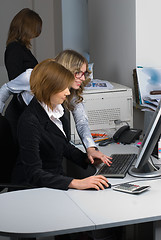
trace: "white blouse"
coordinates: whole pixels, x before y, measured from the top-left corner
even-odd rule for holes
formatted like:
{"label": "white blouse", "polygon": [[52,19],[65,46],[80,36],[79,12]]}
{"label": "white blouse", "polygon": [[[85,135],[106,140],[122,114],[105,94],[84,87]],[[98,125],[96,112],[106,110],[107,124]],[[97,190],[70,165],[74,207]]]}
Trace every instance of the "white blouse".
{"label": "white blouse", "polygon": [[56,124],[58,128],[62,131],[65,136],[66,136],[65,131],[64,133],[63,125],[60,119],[64,114],[64,110],[61,104],[58,104],[54,110],[51,110],[46,104],[42,103],[41,104],[42,106],[48,115],[51,120],[52,121]]}

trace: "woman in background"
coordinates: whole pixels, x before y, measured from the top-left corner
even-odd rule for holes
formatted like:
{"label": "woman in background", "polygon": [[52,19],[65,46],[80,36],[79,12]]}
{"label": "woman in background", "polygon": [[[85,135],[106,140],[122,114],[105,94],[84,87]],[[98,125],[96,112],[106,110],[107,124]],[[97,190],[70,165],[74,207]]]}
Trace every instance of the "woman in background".
{"label": "woman in background", "polygon": [[[90,72],[88,68],[88,63],[86,59],[82,55],[77,52],[73,50],[65,50],[56,56],[55,60],[61,64],[69,70],[74,74],[75,80],[72,85],[70,91],[71,91],[71,95],[67,97],[68,101],[65,105],[66,109],[70,110],[72,112],[78,133],[86,149],[89,158],[92,164],[94,163],[94,159],[102,159],[100,160],[109,165],[111,164],[110,158],[101,152],[97,149],[90,132],[87,115],[86,115],[84,107],[82,94],[84,89],[84,86],[90,81],[89,76]],[[18,77],[10,82],[2,86],[0,90],[0,112],[2,112],[4,105],[10,94],[19,92],[22,92],[22,95],[25,96],[25,101],[28,105],[32,98],[30,91],[29,80],[32,69],[28,69]]]}
{"label": "woman in background", "polygon": [[[7,70],[9,81],[15,78],[28,69],[32,69],[36,66],[38,62],[34,56],[31,51],[31,40],[39,36],[41,32],[42,28],[42,20],[38,14],[32,10],[28,8],[24,8],[19,12],[14,17],[10,24],[6,45],[5,56],[5,65]],[[10,124],[12,131],[13,137],[16,143],[16,136],[17,122],[22,110],[26,105],[24,101],[26,99],[20,94],[14,94],[13,98],[9,104],[6,110],[5,115]]]}
{"label": "woman in background", "polygon": [[5,58],[5,64],[7,71],[9,79],[10,80],[14,79],[15,78],[28,69],[31,68],[33,69],[37,64],[38,63],[31,51],[31,46],[32,48],[31,41],[32,39],[37,37],[40,35],[42,28],[42,21],[39,15],[35,12],[34,11],[27,8],[25,8],[18,12],[13,19],[10,24],[7,41],[6,43]]}

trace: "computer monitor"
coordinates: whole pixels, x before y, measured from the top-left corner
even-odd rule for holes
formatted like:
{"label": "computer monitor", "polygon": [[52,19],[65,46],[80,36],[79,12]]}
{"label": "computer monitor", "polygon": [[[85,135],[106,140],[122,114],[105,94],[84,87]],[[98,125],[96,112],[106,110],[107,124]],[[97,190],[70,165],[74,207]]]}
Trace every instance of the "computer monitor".
{"label": "computer monitor", "polygon": [[161,101],[160,101],[155,112],[154,113],[150,124],[146,132],[138,154],[136,162],[135,167],[131,167],[129,171],[129,174],[136,177],[154,177],[161,176],[161,167],[159,170],[159,167],[154,164],[152,160],[152,155],[151,157],[154,148],[161,134]]}

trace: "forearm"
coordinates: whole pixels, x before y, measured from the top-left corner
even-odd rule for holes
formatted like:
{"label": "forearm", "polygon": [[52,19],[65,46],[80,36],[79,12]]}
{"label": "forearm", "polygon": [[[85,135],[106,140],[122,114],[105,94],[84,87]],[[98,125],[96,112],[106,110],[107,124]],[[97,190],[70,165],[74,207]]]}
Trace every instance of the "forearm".
{"label": "forearm", "polygon": [[78,133],[86,149],[90,147],[95,147],[96,145],[91,135],[91,134],[88,122],[88,118],[85,112],[84,106],[83,103],[78,103],[80,104],[76,104],[74,110],[72,112],[76,127]]}
{"label": "forearm", "polygon": [[10,95],[15,94],[21,93],[22,92],[26,92],[26,94],[25,98],[27,99],[26,104],[28,104],[32,97],[31,98],[30,92],[30,88],[29,81],[32,70],[33,69],[28,69],[23,73],[21,74],[16,78],[7,83],[4,84],[0,89],[0,113],[2,113],[6,102],[10,96]]}
{"label": "forearm", "polygon": [[4,84],[0,89],[0,113],[2,113],[6,102],[12,93],[10,91],[7,85],[8,84]]}
{"label": "forearm", "polygon": [[79,189],[79,180],[77,179],[73,179],[70,183],[68,187],[74,189]]}
{"label": "forearm", "polygon": [[32,70],[33,69],[27,69],[27,70],[14,79],[7,83],[8,89],[13,93],[19,93],[25,91],[30,91],[30,85],[29,83],[30,77]]}

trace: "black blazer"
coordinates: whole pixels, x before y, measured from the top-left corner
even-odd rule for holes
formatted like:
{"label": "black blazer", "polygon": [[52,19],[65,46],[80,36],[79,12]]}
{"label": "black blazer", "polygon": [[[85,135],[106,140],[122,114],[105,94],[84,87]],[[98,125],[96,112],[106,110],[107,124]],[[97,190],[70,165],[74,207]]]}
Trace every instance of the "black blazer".
{"label": "black blazer", "polygon": [[[19,184],[28,184],[32,186],[41,187],[49,187],[59,189],[67,190],[69,185],[73,178],[65,176],[63,173],[62,163],[63,157],[66,157],[67,159],[72,161],[84,168],[87,168],[87,162],[86,164],[87,155],[71,144],[61,131],[49,118],[45,111],[34,97],[21,116],[18,125],[19,156],[15,169],[13,173],[13,182]],[[65,127],[65,117],[62,117],[61,121]],[[67,129],[64,127],[65,132]]]}
{"label": "black blazer", "polygon": [[[38,63],[37,59],[36,59],[32,53],[26,46],[22,44],[18,41],[14,41],[7,45],[5,52],[5,64],[8,75],[9,80],[11,80],[15,78],[25,71],[30,68],[34,68]],[[17,134],[16,136],[17,130],[17,125],[19,117],[23,111],[26,106],[26,105],[21,97],[21,94],[14,94],[14,96],[7,107],[6,111],[5,112],[5,116],[10,124],[13,137],[15,144],[15,148],[17,148]]]}

